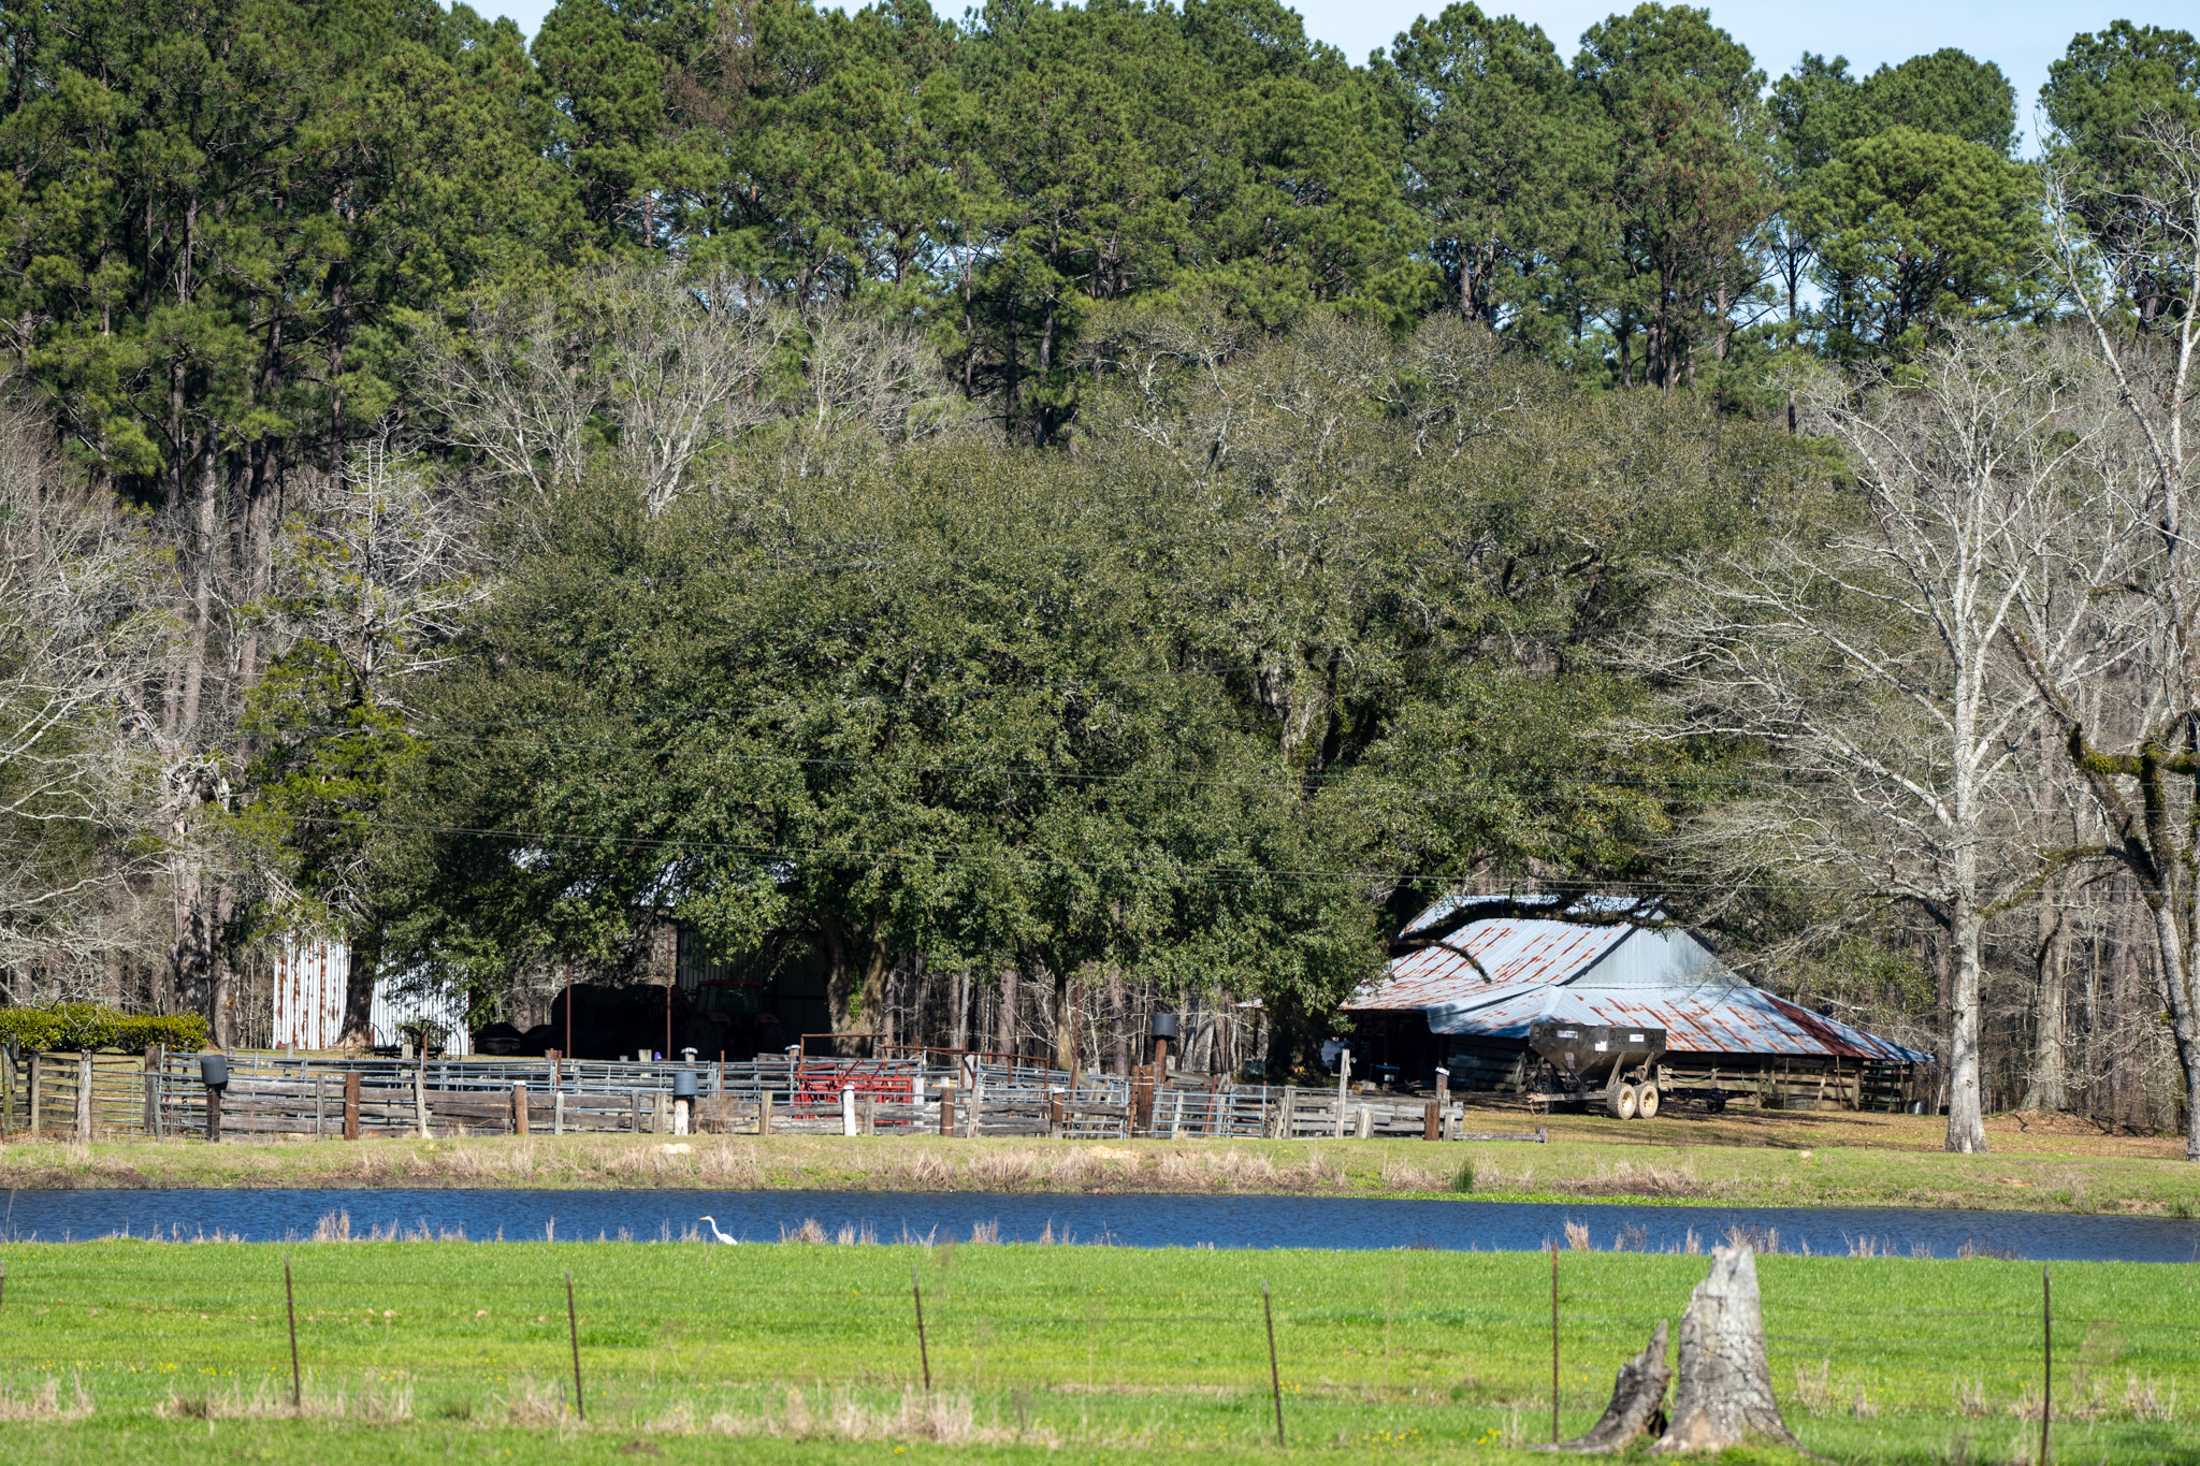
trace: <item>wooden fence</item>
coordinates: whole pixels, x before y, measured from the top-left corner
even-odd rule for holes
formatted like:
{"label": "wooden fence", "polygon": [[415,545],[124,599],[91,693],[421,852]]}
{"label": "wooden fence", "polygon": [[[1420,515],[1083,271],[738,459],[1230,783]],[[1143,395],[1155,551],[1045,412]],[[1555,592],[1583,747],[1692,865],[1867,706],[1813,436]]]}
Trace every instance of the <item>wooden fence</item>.
{"label": "wooden fence", "polygon": [[[549,1133],[837,1133],[1094,1138],[1415,1137],[1434,1140],[1464,1136],[1464,1110],[1452,1102],[1340,1094],[1333,1088],[1238,1085],[1198,1076],[1139,1077],[1075,1074],[1027,1064],[770,1058],[734,1063],[650,1063],[516,1059],[393,1061],[232,1054],[216,1109],[219,1135],[318,1138]],[[111,1054],[0,1054],[0,1133],[85,1141],[122,1136],[208,1137],[210,1092],[201,1079],[199,1056],[156,1053],[141,1057]],[[684,1110],[674,1094],[682,1070],[693,1076],[697,1096]]]}

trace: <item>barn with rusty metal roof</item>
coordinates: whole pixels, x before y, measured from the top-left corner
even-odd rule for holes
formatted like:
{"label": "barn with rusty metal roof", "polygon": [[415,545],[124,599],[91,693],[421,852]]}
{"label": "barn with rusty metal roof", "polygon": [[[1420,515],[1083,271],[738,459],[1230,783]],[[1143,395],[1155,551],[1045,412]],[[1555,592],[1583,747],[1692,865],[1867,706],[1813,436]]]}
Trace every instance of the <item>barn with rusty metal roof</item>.
{"label": "barn with rusty metal roof", "polygon": [[1609,896],[1457,897],[1438,902],[1405,929],[1385,970],[1344,1004],[1363,1060],[1394,1069],[1403,1082],[1427,1083],[1441,1064],[1454,1087],[1534,1089],[1536,1061],[1528,1049],[1529,1026],[1542,1022],[1660,1028],[1666,1032],[1666,1064],[1683,1086],[1715,1095],[1779,1092],[1787,1101],[1889,1107],[1905,1103],[1930,1055],[1772,994],[1742,979],[1697,934],[1671,922],[1654,902]]}

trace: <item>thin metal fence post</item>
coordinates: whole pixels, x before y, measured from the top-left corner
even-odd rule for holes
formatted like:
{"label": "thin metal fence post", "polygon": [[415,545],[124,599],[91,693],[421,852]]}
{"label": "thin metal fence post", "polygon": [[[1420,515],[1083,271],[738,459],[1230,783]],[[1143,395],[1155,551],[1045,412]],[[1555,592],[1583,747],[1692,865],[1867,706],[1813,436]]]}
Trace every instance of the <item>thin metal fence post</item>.
{"label": "thin metal fence post", "polygon": [[294,1291],[291,1260],[287,1255],[284,1259],[284,1273],[290,1352],[293,1376],[293,1413],[302,1413],[302,1385],[297,1338]]}
{"label": "thin metal fence post", "polygon": [[586,1418],[577,1330],[577,1313],[575,1308],[573,1283],[571,1274],[569,1270],[564,1274],[568,1300],[569,1332],[572,1359],[576,1413],[581,1421],[585,1422]]}
{"label": "thin metal fence post", "polygon": [[1280,1371],[1277,1355],[1270,1289],[1265,1279],[1262,1285],[1263,1308],[1271,1370],[1271,1382],[1277,1446],[1279,1450],[1285,1449],[1285,1432],[1280,1383]]}
{"label": "thin metal fence post", "polygon": [[928,1344],[922,1307],[921,1286],[917,1268],[912,1265],[912,1288],[917,1336],[920,1349],[920,1360],[924,1388],[927,1394],[931,1393],[932,1381],[929,1367]]}
{"label": "thin metal fence post", "polygon": [[1549,1246],[1551,1273],[1551,1440],[1554,1445],[1559,1442],[1560,1420],[1560,1357],[1558,1249],[1555,1240]]}
{"label": "thin metal fence post", "polygon": [[2050,1466],[2050,1425],[2052,1413],[2052,1376],[2053,1360],[2050,1268],[2043,1264],[2042,1279],[2043,1364],[2042,1403],[2039,1455],[2039,1466]]}

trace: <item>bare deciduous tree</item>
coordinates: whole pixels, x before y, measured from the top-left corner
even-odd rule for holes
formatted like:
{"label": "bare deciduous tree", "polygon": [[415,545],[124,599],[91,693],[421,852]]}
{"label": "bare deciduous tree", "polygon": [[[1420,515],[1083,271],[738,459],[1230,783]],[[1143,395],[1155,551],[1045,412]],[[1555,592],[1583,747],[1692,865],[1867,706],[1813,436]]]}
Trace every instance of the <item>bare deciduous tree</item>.
{"label": "bare deciduous tree", "polygon": [[144,832],[157,774],[147,730],[133,713],[129,694],[148,677],[168,627],[152,609],[167,599],[161,563],[140,526],[68,488],[49,431],[36,413],[11,404],[0,408],[0,996],[21,1003],[91,995],[104,960],[122,937],[112,909],[158,868],[151,843],[131,838]]}
{"label": "bare deciduous tree", "polygon": [[1668,624],[1650,649],[1651,670],[1671,683],[1684,732],[1758,740],[1771,751],[1779,772],[1757,796],[1722,811],[1699,834],[1745,859],[1776,859],[1867,896],[1894,896],[1928,912],[1947,940],[1949,1150],[1984,1149],[1979,1043],[1983,931],[1999,907],[2030,888],[2039,869],[2020,754],[2036,718],[2038,690],[2005,665],[2003,634],[2027,610],[2064,619],[2035,629],[2059,650],[2086,631],[2085,611],[2026,593],[2046,547],[2066,532],[2068,480],[2096,430],[2060,361],[2012,340],[1966,335],[1930,356],[1911,379],[1861,390],[1823,378],[1805,395],[1808,419],[1846,448],[1853,479],[1836,501],[1775,527],[1762,549],[1692,566],[1675,581]]}
{"label": "bare deciduous tree", "polygon": [[293,518],[276,561],[277,591],[267,611],[282,653],[254,695],[247,727],[266,743],[257,771],[261,793],[245,824],[276,857],[264,867],[272,912],[284,925],[331,930],[351,943],[351,964],[341,1036],[344,1042],[366,1041],[385,912],[376,900],[375,859],[381,846],[380,799],[404,773],[414,740],[422,735],[411,690],[443,663],[462,616],[489,592],[481,555],[480,508],[436,481],[420,462],[392,450],[386,438],[368,445]]}
{"label": "bare deciduous tree", "polygon": [[[2195,970],[2196,889],[2200,884],[2200,624],[2200,557],[2190,543],[2186,508],[2200,471],[2200,216],[2200,132],[2161,116],[2142,123],[2138,137],[2154,164],[2112,213],[2147,225],[2108,238],[2086,232],[2082,180],[2050,174],[2051,259],[2114,386],[2114,408],[2133,436],[2128,472],[2103,477],[2091,521],[2097,537],[2126,549],[2118,574],[2089,576],[2081,565],[2072,576],[2081,592],[2139,621],[2130,677],[2145,711],[2126,731],[2103,725],[2099,709],[2129,701],[2082,696],[2099,669],[2068,665],[2056,648],[2018,639],[2022,659],[2063,733],[2069,761],[2085,782],[2108,830],[2103,853],[2129,870],[2150,915],[2163,994],[2184,1083],[2187,1159],[2200,1161],[2200,979]],[[2174,302],[2149,322],[2134,322],[2127,308],[2131,283],[2142,278],[2183,282]]]}

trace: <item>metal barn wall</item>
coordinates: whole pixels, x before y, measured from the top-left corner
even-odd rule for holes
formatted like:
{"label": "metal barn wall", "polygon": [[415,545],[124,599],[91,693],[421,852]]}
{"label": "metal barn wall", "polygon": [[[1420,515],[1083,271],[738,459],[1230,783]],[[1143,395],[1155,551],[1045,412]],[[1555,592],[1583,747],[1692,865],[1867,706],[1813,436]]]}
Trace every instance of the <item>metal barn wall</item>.
{"label": "metal barn wall", "polygon": [[[341,941],[293,936],[285,938],[274,964],[272,1047],[297,1051],[333,1050],[339,1042],[350,961],[347,945]],[[401,1028],[409,1022],[426,1021],[441,1025],[446,1052],[462,1055],[472,1052],[466,1004],[461,994],[439,989],[408,990],[400,977],[384,977],[377,981],[370,1010],[372,1043],[382,1047],[401,1043]]]}
{"label": "metal barn wall", "polygon": [[425,1021],[440,1025],[445,1053],[463,1056],[471,1052],[471,1038],[467,1023],[467,1006],[462,995],[446,990],[427,988],[409,990],[402,986],[403,979],[386,977],[377,981],[370,1011],[370,1022],[375,1046],[388,1046],[402,1043],[401,1027],[410,1022]]}
{"label": "metal barn wall", "polygon": [[274,961],[272,991],[273,1023],[269,1043],[273,1048],[310,1051],[334,1048],[338,1041],[350,965],[348,947],[341,942],[287,935]]}

